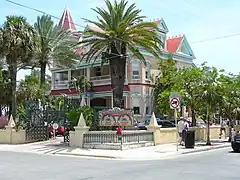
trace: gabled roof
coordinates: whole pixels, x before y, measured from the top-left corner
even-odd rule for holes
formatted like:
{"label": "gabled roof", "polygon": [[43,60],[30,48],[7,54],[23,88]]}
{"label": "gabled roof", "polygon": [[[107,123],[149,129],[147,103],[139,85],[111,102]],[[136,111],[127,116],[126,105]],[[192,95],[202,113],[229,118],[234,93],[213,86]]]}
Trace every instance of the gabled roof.
{"label": "gabled roof", "polygon": [[64,11],[62,16],[59,22],[59,25],[63,27],[65,29],[69,30],[73,32],[76,32],[77,30],[74,22],[70,13],[69,9],[67,7]]}
{"label": "gabled roof", "polygon": [[[190,45],[187,40],[185,35],[181,35],[183,36],[177,36],[169,38],[166,43],[167,43],[167,51],[171,53],[176,53],[188,55],[194,58],[195,58],[195,56],[190,46]],[[183,45],[186,49],[186,52],[185,53],[181,52],[181,47],[183,47]]]}
{"label": "gabled roof", "polygon": [[178,37],[176,36],[177,37],[172,37],[168,39],[167,40],[167,51],[173,53],[175,53],[177,50],[179,46],[184,38],[183,36]]}
{"label": "gabled roof", "polygon": [[[156,26],[157,24],[160,29],[160,31],[164,32],[165,33],[169,32],[168,31],[168,29],[164,20],[163,19],[162,17],[161,19],[153,20],[154,23],[156,23]],[[153,28],[148,28],[150,30]]]}

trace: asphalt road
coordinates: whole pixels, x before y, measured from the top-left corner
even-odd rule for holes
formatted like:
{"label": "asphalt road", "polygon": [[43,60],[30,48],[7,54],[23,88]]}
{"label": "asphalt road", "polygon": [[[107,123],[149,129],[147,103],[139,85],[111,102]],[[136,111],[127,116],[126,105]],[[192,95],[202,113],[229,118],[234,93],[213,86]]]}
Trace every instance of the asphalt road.
{"label": "asphalt road", "polygon": [[176,180],[211,180],[215,179],[222,180],[240,180],[240,174],[239,170],[240,166],[240,154],[231,152],[231,149],[222,149],[215,151],[211,151],[198,154],[185,155],[180,157],[153,161],[127,161],[95,159],[91,159],[69,156],[64,156],[42,155],[11,152],[0,152],[0,157],[1,161],[0,166],[0,179],[4,180],[79,180],[148,180],[153,179]]}

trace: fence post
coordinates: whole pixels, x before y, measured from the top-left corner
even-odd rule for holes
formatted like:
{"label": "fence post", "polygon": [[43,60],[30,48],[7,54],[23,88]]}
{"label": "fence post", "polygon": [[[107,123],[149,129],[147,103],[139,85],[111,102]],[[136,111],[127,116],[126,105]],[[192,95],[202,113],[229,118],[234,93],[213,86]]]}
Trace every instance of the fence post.
{"label": "fence post", "polygon": [[121,152],[123,149],[123,135],[121,133],[120,137],[121,139],[121,146],[120,144],[121,148],[120,146]]}

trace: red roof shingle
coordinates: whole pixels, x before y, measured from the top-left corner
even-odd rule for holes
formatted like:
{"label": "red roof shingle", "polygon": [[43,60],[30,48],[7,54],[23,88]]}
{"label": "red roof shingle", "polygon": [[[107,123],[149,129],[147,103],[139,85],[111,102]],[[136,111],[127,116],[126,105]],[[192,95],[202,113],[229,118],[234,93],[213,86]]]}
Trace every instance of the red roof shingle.
{"label": "red roof shingle", "polygon": [[70,30],[73,32],[76,32],[77,30],[74,22],[71,15],[69,10],[66,8],[64,11],[64,12],[59,22],[59,26],[61,26],[65,29]]}
{"label": "red roof shingle", "polygon": [[174,37],[167,40],[167,51],[173,53],[175,53],[177,50],[179,46],[184,38],[185,37]]}

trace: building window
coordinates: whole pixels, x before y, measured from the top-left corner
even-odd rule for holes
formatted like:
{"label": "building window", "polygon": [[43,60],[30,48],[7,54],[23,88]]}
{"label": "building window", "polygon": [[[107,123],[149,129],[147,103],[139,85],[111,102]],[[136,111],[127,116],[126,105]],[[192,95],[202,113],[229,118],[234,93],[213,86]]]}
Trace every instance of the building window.
{"label": "building window", "polygon": [[101,76],[101,68],[100,67],[97,67],[95,68],[96,76]]}
{"label": "building window", "polygon": [[161,42],[160,48],[165,49],[165,45],[166,35],[161,33],[159,36],[160,39],[162,43]]}
{"label": "building window", "polygon": [[145,68],[145,80],[148,81],[150,80],[150,63],[147,63],[146,67]]}
{"label": "building window", "polygon": [[146,105],[145,114],[149,114],[149,107],[147,106]]}
{"label": "building window", "polygon": [[61,72],[55,73],[55,81],[68,81],[68,71],[64,71],[66,72]]}
{"label": "building window", "polygon": [[140,98],[138,97],[134,97],[132,100],[132,105],[134,113],[135,114],[140,114]]}
{"label": "building window", "polygon": [[78,69],[76,70],[72,70],[71,73],[71,77],[75,77],[74,78],[81,76],[84,76],[86,74],[83,72],[87,69]]}
{"label": "building window", "polygon": [[140,114],[140,107],[138,105],[137,107],[133,107],[134,114]]}
{"label": "building window", "polygon": [[133,80],[137,80],[140,79],[140,66],[139,62],[136,62],[132,63],[132,78]]}

